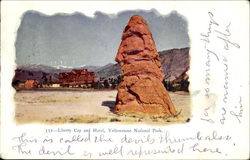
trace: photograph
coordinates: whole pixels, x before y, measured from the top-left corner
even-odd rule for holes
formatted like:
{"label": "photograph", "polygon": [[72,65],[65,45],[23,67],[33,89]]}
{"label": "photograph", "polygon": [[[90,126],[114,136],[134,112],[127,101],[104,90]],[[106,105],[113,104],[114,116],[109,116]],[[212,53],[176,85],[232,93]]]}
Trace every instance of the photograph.
{"label": "photograph", "polygon": [[162,15],[155,9],[149,10],[125,10],[115,14],[108,14],[97,10],[91,18],[82,13],[76,12],[71,14],[59,13],[52,15],[47,15],[35,10],[28,10],[22,15],[15,42],[16,67],[14,76],[12,80],[12,86],[16,91],[14,96],[15,106],[15,119],[17,124],[32,123],[60,124],[65,123],[139,123],[167,125],[177,123],[188,123],[191,118],[191,97],[189,93],[190,47],[190,39],[188,33],[188,22],[185,17],[174,10],[166,15]]}

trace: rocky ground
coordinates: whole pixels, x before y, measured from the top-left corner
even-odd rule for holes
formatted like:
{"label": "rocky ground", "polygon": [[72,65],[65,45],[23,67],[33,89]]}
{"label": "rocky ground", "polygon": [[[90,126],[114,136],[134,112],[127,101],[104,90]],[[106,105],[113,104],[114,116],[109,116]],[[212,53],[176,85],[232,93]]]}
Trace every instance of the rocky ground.
{"label": "rocky ground", "polygon": [[189,121],[190,117],[190,95],[186,92],[169,92],[171,98],[177,111],[178,115],[174,117],[138,116],[117,115],[112,112],[114,107],[117,92],[116,90],[96,91],[31,91],[19,91],[15,94],[16,110],[15,115],[17,123],[29,123],[33,122],[50,123],[101,123],[99,122],[105,123],[109,122],[116,123],[132,123],[137,122],[144,123],[169,124]]}

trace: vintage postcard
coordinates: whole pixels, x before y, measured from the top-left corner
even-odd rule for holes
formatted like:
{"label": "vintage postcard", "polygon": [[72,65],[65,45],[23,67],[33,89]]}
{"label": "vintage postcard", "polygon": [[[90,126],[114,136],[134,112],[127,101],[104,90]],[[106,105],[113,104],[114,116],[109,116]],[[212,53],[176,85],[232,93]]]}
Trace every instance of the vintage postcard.
{"label": "vintage postcard", "polygon": [[199,2],[183,1],[41,1],[1,1],[1,158],[28,159],[249,159],[249,1],[205,1]]}

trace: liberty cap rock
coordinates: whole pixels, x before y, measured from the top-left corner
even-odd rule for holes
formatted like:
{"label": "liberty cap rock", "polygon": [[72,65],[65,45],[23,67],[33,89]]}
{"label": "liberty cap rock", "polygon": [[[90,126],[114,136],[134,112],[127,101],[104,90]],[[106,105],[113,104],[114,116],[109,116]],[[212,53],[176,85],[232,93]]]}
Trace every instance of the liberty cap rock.
{"label": "liberty cap rock", "polygon": [[115,59],[119,64],[121,68],[123,74],[123,78],[121,82],[118,87],[118,92],[116,100],[115,112],[119,114],[138,114],[161,115],[175,115],[176,111],[167,91],[162,83],[164,78],[164,74],[162,69],[159,55],[157,52],[155,44],[153,38],[146,21],[140,16],[135,15],[130,18],[128,23],[123,32],[121,44],[120,45]]}

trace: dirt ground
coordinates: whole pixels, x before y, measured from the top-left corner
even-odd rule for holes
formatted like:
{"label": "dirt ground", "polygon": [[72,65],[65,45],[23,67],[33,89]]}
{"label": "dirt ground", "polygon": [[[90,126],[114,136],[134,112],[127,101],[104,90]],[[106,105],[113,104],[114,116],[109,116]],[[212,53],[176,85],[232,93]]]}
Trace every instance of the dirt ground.
{"label": "dirt ground", "polygon": [[190,95],[185,92],[169,92],[171,98],[174,104],[176,109],[180,114],[175,117],[162,117],[134,116],[118,115],[113,113],[112,111],[114,107],[117,90],[97,91],[31,91],[19,91],[15,94],[16,110],[15,114],[17,123],[28,123],[32,122],[53,123],[97,123],[101,122],[106,123],[106,122],[127,123],[141,122],[145,123],[160,123],[169,124],[189,121],[190,117]]}

